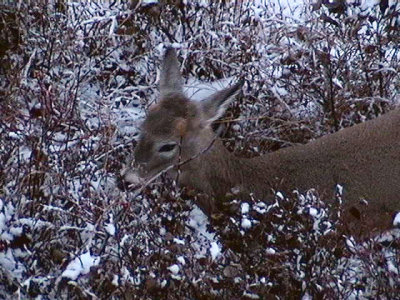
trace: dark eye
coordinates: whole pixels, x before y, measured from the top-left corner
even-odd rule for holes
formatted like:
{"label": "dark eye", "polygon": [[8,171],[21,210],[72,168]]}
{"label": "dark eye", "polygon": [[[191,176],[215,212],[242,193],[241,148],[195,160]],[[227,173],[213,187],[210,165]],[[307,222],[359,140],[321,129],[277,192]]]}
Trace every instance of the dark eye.
{"label": "dark eye", "polygon": [[170,144],[166,144],[162,146],[159,148],[159,152],[169,152],[173,150],[176,146],[176,143],[168,143]]}

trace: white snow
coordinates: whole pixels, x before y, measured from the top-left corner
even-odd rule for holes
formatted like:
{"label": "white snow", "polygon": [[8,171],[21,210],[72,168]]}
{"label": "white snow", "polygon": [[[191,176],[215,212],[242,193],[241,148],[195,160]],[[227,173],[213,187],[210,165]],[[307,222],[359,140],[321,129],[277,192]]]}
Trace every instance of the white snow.
{"label": "white snow", "polygon": [[303,10],[304,5],[306,5],[305,1],[303,0],[272,0],[268,1],[264,1],[267,2],[266,7],[271,8],[274,13],[279,14],[281,13],[284,17],[287,17],[291,19],[301,19],[301,13]]}
{"label": "white snow", "polygon": [[23,273],[26,271],[24,266],[17,262],[16,257],[15,258],[14,251],[10,248],[5,251],[0,252],[0,267],[4,273],[7,269],[7,272],[11,272],[12,276],[13,277],[17,278],[21,278]]}
{"label": "white snow", "polygon": [[305,293],[301,299],[302,300],[312,300],[313,298],[307,293]]}
{"label": "white snow", "polygon": [[14,139],[18,139],[21,137],[15,132],[9,132],[8,135],[10,138]]}
{"label": "white snow", "polygon": [[84,275],[89,273],[91,267],[98,265],[100,261],[100,257],[92,256],[89,251],[88,251],[75,258],[75,259],[70,262],[62,274],[62,277],[69,278],[73,280],[76,280],[80,275]]}
{"label": "white snow", "polygon": [[345,243],[346,241],[346,244],[350,251],[355,252],[356,250],[356,246],[357,244],[354,238],[352,237],[347,237]]}
{"label": "white snow", "polygon": [[221,254],[221,248],[217,242],[212,242],[211,245],[210,249],[209,249],[210,251],[210,253],[213,261],[214,260]]}
{"label": "white snow", "polygon": [[181,239],[175,238],[173,240],[176,244],[185,245],[185,241]]}
{"label": "white snow", "polygon": [[109,214],[109,221],[110,219],[109,223],[106,223],[105,228],[106,232],[112,236],[116,235],[115,234],[116,229],[114,224],[113,221],[113,215],[111,214]]}
{"label": "white snow", "polygon": [[282,201],[284,198],[284,197],[282,193],[278,191],[277,193],[276,191],[276,197],[280,198]]}
{"label": "white snow", "polygon": [[246,214],[249,213],[250,207],[248,203],[245,202],[241,204],[241,212],[242,214]]}
{"label": "white snow", "polygon": [[[216,246],[218,246],[218,240],[214,233],[209,232],[207,228],[209,225],[209,221],[206,215],[195,205],[190,213],[188,221],[188,227],[192,228],[194,236],[196,236],[195,242],[193,245],[197,252],[196,257],[205,257],[208,253],[209,248],[212,256],[212,258]],[[210,248],[214,249],[212,252]]]}
{"label": "white snow", "polygon": [[168,281],[164,279],[161,283],[160,285],[162,289],[163,288],[167,285]]}
{"label": "white snow", "polygon": [[259,202],[257,203],[253,206],[253,207],[256,212],[260,214],[265,214],[267,210],[267,205],[263,202]]}
{"label": "white snow", "polygon": [[400,227],[400,212],[398,212],[395,216],[393,222],[393,226],[396,227]]}
{"label": "white snow", "polygon": [[186,263],[185,258],[183,256],[179,256],[178,255],[177,260],[180,264],[185,265]]}
{"label": "white snow", "polygon": [[[221,243],[215,234],[208,231],[207,226],[209,226],[208,218],[195,206],[190,215],[188,223],[192,230],[189,234],[196,237],[194,247],[198,253],[198,257],[210,255],[212,260],[216,260],[222,253]],[[118,128],[119,133],[126,134],[137,134],[137,121],[145,115],[141,108],[123,107],[108,112],[107,108],[92,117],[88,117],[88,126],[101,127],[100,116],[111,114],[112,121]],[[14,237],[22,234],[22,225],[26,224],[33,228],[54,226],[53,224],[39,220],[18,218],[18,225],[10,224],[14,213],[14,208],[0,199],[0,239],[4,241],[11,241]],[[299,18],[300,7],[306,3],[302,0],[270,0],[259,0],[254,3],[262,6],[253,8],[255,17],[261,21],[264,17],[263,10],[267,6],[277,14],[281,13],[288,17]],[[210,84],[201,82],[196,79],[190,79],[185,88],[186,94],[196,100],[201,100],[236,81],[236,78],[227,78]],[[73,259],[66,267],[61,276],[75,281],[79,276],[87,274],[92,266],[100,264],[100,257],[91,255],[88,251]],[[26,271],[24,265],[18,261],[18,255],[23,255],[21,250],[8,249],[0,253],[0,269],[7,270],[15,277],[21,276]],[[92,112],[96,112],[97,107],[93,106],[98,95],[95,84],[93,87],[87,87],[87,92],[83,91],[80,97],[80,110],[83,115]],[[66,230],[73,230],[80,232],[82,241],[86,244],[91,244],[97,231],[97,226],[87,223],[82,225],[71,226],[67,224],[59,228],[60,233]],[[116,76],[117,85],[116,92],[106,95],[102,99],[118,102],[123,100],[134,89],[144,90],[150,87],[136,86],[130,90],[119,90],[125,80],[123,76]],[[120,281],[129,281],[139,285],[143,279],[138,275],[132,276],[130,271],[123,267],[119,276],[114,273],[112,283],[117,287]],[[117,15],[111,15],[107,13],[104,17],[94,17],[80,25],[110,20],[111,24],[109,32],[110,36],[114,35],[117,27]],[[251,220],[247,215],[250,211],[250,205],[242,202],[241,207],[242,220],[240,225],[242,229],[250,229],[257,221]],[[167,268],[173,275],[177,275],[186,261],[184,256],[176,256],[176,263]],[[29,161],[32,155],[32,150],[26,146],[21,146],[18,150],[18,157],[22,162]],[[74,192],[83,187],[79,181],[70,180],[73,187],[68,187],[73,196],[72,200],[79,204],[80,192]],[[112,214],[109,214],[109,219],[104,224],[104,229],[109,235],[114,236],[116,231]],[[324,212],[310,206],[307,213],[315,219],[314,228],[318,227],[320,217]],[[289,91],[277,85],[273,85],[271,90],[278,98],[285,96]],[[251,206],[254,211],[260,214],[266,213],[268,208],[265,203],[260,202]],[[45,212],[66,213],[62,208],[49,205],[41,205]],[[398,274],[400,269],[393,261],[387,258],[387,267],[390,272]],[[8,133],[11,139],[23,139],[25,134],[22,127],[20,131]],[[55,141],[61,143],[68,137],[61,133],[57,133],[53,136]],[[353,239],[345,239],[349,249],[355,251],[357,244]],[[362,6],[371,7],[376,4],[379,0],[362,0]],[[97,180],[92,180],[92,186],[97,189],[101,189],[100,180],[101,176],[96,176]],[[394,227],[400,227],[400,211],[394,218],[393,223]],[[250,298],[259,299],[258,295],[246,291],[243,296]],[[83,49],[85,36],[81,35],[76,42]],[[276,254],[276,249],[266,247],[265,252],[270,255]],[[176,244],[185,245],[185,239],[173,238]],[[129,239],[129,235],[124,235],[120,243],[121,247]],[[142,4],[149,4],[158,3],[158,0],[143,0]],[[187,45],[175,43],[173,47],[187,49]],[[333,77],[334,82],[340,87],[344,83]],[[51,152],[59,151],[56,145],[50,145]],[[160,234],[164,236],[167,232],[165,228],[160,227]],[[341,196],[343,190],[342,186],[338,185],[337,190]],[[77,166],[83,170],[88,167],[86,163]],[[388,67],[382,67],[380,71],[393,71]],[[283,200],[283,193],[277,192],[276,196]],[[200,5],[207,6],[207,0],[201,0]],[[119,54],[116,50],[112,55],[118,60]],[[168,281],[162,280],[161,287],[167,286]],[[266,237],[268,241],[273,241],[273,234]],[[240,125],[236,124],[234,129],[240,132]],[[129,66],[125,65],[122,69],[129,72]],[[267,282],[266,278],[261,278],[260,282]],[[308,295],[305,291],[304,299],[309,299]],[[33,52],[30,61],[37,54]],[[296,43],[295,39],[291,39],[290,43]],[[77,76],[73,72],[68,76]],[[26,66],[25,77],[29,68]],[[76,142],[69,142],[70,147]],[[268,47],[260,47],[260,51]],[[75,2],[70,5],[80,5]],[[392,0],[389,3],[397,3]],[[308,103],[310,107],[314,103]],[[214,35],[214,31],[209,33]],[[312,111],[317,109],[312,107]],[[307,212],[307,208],[303,212]]]}
{"label": "white snow", "polygon": [[318,210],[316,209],[317,208],[311,207],[309,209],[309,214],[314,217],[317,217],[318,215]]}
{"label": "white snow", "polygon": [[256,294],[245,291],[243,294],[243,297],[250,299],[261,299],[259,298],[261,297]]}
{"label": "white snow", "polygon": [[22,235],[23,231],[22,225],[21,227],[11,227],[9,230],[10,233],[14,236],[18,236]]}
{"label": "white snow", "polygon": [[244,217],[243,219],[242,217],[241,226],[244,229],[248,229],[252,227],[252,223],[251,222],[248,218]]}
{"label": "white snow", "polygon": [[396,266],[393,262],[394,261],[388,260],[387,261],[387,266],[389,271],[397,275],[399,274],[400,266]]}
{"label": "white snow", "polygon": [[343,186],[339,184],[336,185],[336,190],[339,196],[342,196],[343,194]]}
{"label": "white snow", "polygon": [[111,283],[115,286],[119,286],[119,276],[115,274],[113,275],[113,279]]}
{"label": "white snow", "polygon": [[180,269],[179,265],[175,264],[172,265],[167,268],[172,272],[170,273],[174,273],[172,274],[177,275],[179,273]]}

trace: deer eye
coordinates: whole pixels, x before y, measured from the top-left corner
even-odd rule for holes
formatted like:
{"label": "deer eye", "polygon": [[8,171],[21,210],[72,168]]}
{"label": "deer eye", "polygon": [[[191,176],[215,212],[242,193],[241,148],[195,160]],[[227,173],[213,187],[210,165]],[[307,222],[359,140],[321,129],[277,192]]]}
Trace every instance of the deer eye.
{"label": "deer eye", "polygon": [[167,143],[169,144],[165,144],[160,147],[158,151],[162,153],[163,152],[169,152],[173,150],[174,150],[177,145],[176,143]]}

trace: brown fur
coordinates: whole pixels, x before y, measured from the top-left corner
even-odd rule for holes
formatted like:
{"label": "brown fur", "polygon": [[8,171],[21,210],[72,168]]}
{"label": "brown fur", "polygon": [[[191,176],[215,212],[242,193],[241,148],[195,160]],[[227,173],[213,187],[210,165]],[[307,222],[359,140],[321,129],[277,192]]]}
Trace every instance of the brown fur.
{"label": "brown fur", "polygon": [[[236,157],[228,151],[219,141],[207,152],[192,163],[191,168],[196,176],[185,178],[184,185],[196,187],[207,193],[221,197],[233,187],[239,187],[243,196],[252,192],[259,199],[272,199],[273,191],[281,191],[290,192],[295,189],[303,192],[311,188],[315,188],[324,200],[333,200],[336,183],[344,186],[344,206],[346,213],[346,220],[350,222],[349,226],[363,226],[372,230],[389,228],[392,220],[392,215],[400,209],[400,110],[395,110],[377,119],[345,129],[337,133],[325,136],[307,144],[287,148],[255,158],[247,159]],[[354,208],[361,212],[362,220],[357,220],[348,211]],[[367,206],[362,204],[361,199],[369,201]]]}
{"label": "brown fur", "polygon": [[[255,158],[247,159],[236,157],[225,148],[216,138],[209,125],[222,114],[226,105],[240,87],[239,85],[218,92],[207,100],[199,103],[191,102],[184,96],[181,88],[171,93],[181,79],[172,79],[173,85],[168,87],[168,74],[163,74],[160,84],[163,97],[158,110],[150,111],[142,127],[142,135],[135,151],[135,158],[140,177],[149,178],[171,164],[180,165],[168,173],[173,177],[180,168],[179,184],[191,187],[220,199],[234,188],[239,190],[241,196],[245,198],[252,192],[257,198],[271,200],[274,192],[280,190],[288,193],[297,188],[300,192],[314,187],[320,194],[322,199],[333,200],[336,183],[344,187],[344,206],[347,212],[355,208],[361,212],[361,219],[353,218],[349,212],[346,215],[350,224],[366,226],[371,232],[376,229],[381,230],[390,227],[392,214],[400,209],[400,110],[393,111],[374,120],[348,128],[306,144],[287,148]],[[162,73],[169,72],[177,75],[178,64],[174,51],[169,49],[164,60]],[[180,146],[179,156],[176,149],[169,151],[161,151],[165,143]],[[209,214],[214,210],[213,202],[199,204]],[[125,178],[129,178],[130,173],[137,171],[133,168],[124,171]],[[360,205],[360,199],[368,200],[368,205]],[[179,124],[184,121],[184,131]],[[181,161],[190,161],[180,166]]]}

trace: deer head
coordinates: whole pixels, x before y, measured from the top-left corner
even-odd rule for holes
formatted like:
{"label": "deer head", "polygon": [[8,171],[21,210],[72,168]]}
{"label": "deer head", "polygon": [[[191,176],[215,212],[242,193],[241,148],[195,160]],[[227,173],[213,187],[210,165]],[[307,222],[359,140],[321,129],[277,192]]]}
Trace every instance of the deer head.
{"label": "deer head", "polygon": [[164,57],[160,77],[160,88],[161,100],[156,104],[150,107],[147,117],[141,127],[141,134],[134,153],[134,161],[122,171],[123,179],[129,183],[136,184],[151,177],[168,168],[167,174],[175,178],[179,169],[180,182],[184,182],[193,176],[190,160],[194,160],[203,153],[210,150],[214,142],[215,134],[211,128],[211,124],[222,115],[229,104],[242,86],[241,82],[217,92],[200,102],[190,101],[183,92],[183,82],[176,53],[173,48],[168,48]]}

